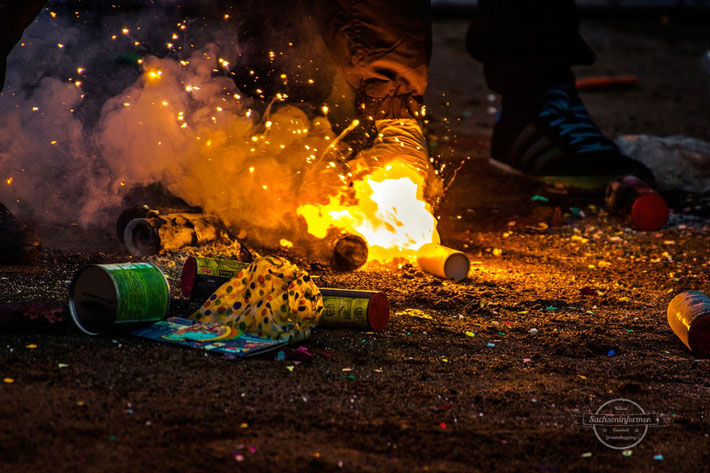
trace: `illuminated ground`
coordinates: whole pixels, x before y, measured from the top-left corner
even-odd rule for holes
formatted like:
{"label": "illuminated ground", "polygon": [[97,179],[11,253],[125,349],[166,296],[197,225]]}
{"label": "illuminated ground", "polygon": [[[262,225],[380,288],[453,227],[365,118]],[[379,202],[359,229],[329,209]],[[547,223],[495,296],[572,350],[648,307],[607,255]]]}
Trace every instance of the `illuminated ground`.
{"label": "illuminated ground", "polygon": [[[702,471],[710,461],[710,425],[707,419],[710,361],[694,358],[666,326],[665,309],[673,294],[685,289],[710,290],[708,247],[710,240],[710,201],[705,196],[668,195],[675,212],[670,224],[659,232],[639,233],[606,212],[598,195],[560,194],[527,181],[505,177],[488,168],[485,160],[495,100],[489,101],[478,66],[467,58],[460,43],[465,24],[438,22],[431,91],[432,137],[450,162],[470,154],[473,159],[460,173],[441,210],[440,229],[444,242],[467,252],[474,263],[469,279],[459,284],[444,282],[408,266],[397,272],[312,273],[318,285],[330,287],[380,289],[389,296],[395,313],[386,332],[318,331],[305,345],[317,355],[311,363],[274,362],[268,357],[238,364],[200,353],[128,338],[90,338],[78,335],[0,334],[0,377],[15,381],[0,384],[0,470],[5,471],[567,471]],[[584,96],[603,128],[611,133],[685,134],[710,141],[707,113],[710,77],[700,69],[699,56],[710,47],[710,36],[697,27],[662,26],[657,19],[624,25],[592,22],[584,27],[602,60],[584,73],[638,73],[641,86],[631,91]],[[65,283],[83,263],[125,261],[109,230],[77,233],[73,242],[43,234],[49,249],[35,267],[0,267],[0,301],[65,299]],[[574,418],[618,397],[668,417],[671,425],[652,429],[629,456],[603,446],[590,429],[573,426]],[[577,206],[586,215],[552,223],[549,216],[556,205],[565,213]],[[457,139],[448,141],[445,118],[456,123]],[[417,309],[431,319],[400,313],[406,309]],[[534,194],[549,197],[549,205],[531,201]],[[86,243],[92,252],[66,251]],[[167,268],[174,288],[176,269]],[[444,109],[437,105],[449,99],[452,105]]]}

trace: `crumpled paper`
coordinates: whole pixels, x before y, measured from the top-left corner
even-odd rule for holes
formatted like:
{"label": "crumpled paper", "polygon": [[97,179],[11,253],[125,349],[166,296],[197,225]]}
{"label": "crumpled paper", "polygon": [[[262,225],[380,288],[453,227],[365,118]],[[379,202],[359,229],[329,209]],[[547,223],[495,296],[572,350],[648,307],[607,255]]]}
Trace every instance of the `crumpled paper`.
{"label": "crumpled paper", "polygon": [[221,286],[190,318],[204,322],[214,322],[239,329],[246,333],[262,338],[285,341],[298,341],[307,338],[320,319],[324,307],[320,291],[311,279],[309,274],[283,258],[272,256],[258,258],[247,268],[238,272],[231,280]]}

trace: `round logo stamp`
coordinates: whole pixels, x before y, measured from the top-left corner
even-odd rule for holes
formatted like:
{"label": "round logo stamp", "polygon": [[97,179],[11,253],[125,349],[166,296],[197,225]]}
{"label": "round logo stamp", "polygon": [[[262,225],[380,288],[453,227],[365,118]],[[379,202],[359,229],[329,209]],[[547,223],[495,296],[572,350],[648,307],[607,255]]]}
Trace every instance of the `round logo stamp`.
{"label": "round logo stamp", "polygon": [[604,445],[612,449],[625,450],[635,447],[643,440],[648,432],[649,427],[660,427],[668,425],[662,414],[647,412],[637,403],[628,399],[620,398],[605,402],[593,413],[589,412],[575,416],[576,420],[575,425],[578,426],[592,428],[597,439]]}

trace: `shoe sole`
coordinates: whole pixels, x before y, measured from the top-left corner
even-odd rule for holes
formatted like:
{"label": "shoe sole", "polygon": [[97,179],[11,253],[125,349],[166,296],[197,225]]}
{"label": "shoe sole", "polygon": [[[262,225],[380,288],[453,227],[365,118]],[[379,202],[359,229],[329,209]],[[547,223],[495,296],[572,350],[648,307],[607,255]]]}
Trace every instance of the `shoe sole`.
{"label": "shoe sole", "polygon": [[605,189],[609,182],[618,177],[618,174],[610,175],[588,176],[536,176],[524,173],[503,162],[490,158],[489,164],[498,169],[507,173],[531,179],[550,185],[560,185],[566,187],[578,188],[588,190],[598,190]]}

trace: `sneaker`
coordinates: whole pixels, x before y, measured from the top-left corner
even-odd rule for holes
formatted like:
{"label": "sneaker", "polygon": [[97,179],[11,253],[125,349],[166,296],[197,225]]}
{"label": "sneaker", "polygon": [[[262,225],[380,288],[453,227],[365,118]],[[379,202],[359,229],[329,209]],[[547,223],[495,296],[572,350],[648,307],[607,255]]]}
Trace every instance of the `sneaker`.
{"label": "sneaker", "polygon": [[415,119],[407,118],[405,119],[384,119],[375,121],[375,125],[378,135],[373,145],[368,149],[361,151],[354,160],[349,162],[350,168],[355,171],[354,180],[366,174],[372,169],[384,166],[396,159],[402,160],[424,180],[423,199],[436,207],[444,192],[443,181],[435,169],[429,156],[425,137],[419,124]]}
{"label": "sneaker", "polygon": [[502,109],[493,131],[491,154],[491,164],[508,171],[527,175],[548,183],[591,189],[603,188],[612,180],[621,175],[634,175],[650,184],[654,182],[653,173],[643,164],[624,155],[612,141],[603,134],[592,120],[586,108],[572,86],[548,89],[538,100],[524,101],[503,99]]}

